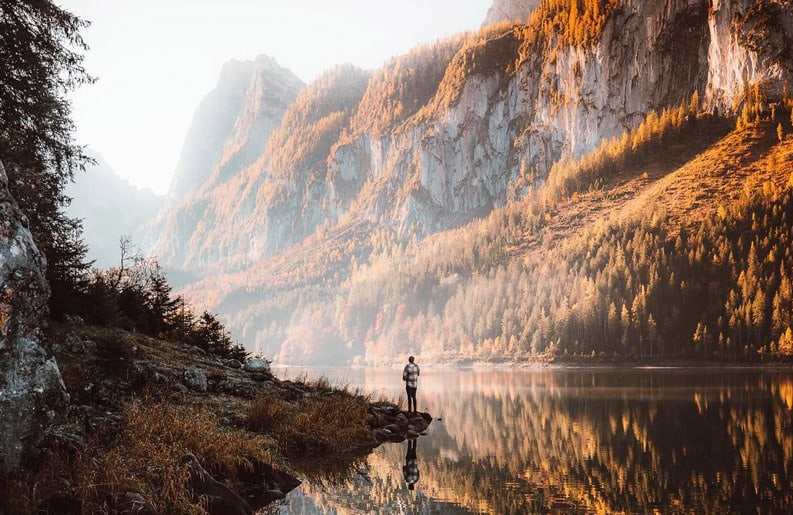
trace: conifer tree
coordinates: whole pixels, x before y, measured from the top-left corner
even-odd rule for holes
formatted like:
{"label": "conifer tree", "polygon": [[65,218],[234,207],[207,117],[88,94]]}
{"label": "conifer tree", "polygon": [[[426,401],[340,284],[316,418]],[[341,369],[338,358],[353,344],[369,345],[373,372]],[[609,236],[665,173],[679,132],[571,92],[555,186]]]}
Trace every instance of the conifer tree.
{"label": "conifer tree", "polygon": [[0,4],[0,116],[0,157],[7,171],[10,191],[28,218],[35,241],[46,256],[49,264],[48,277],[55,293],[53,300],[62,300],[60,295],[71,287],[75,273],[85,269],[85,248],[80,241],[81,223],[64,216],[62,209],[70,202],[64,193],[64,187],[89,160],[82,150],[72,139],[74,126],[70,116],[70,104],[66,97],[67,92],[93,80],[83,69],[83,53],[87,48],[79,32],[88,24],[48,0],[3,0]]}

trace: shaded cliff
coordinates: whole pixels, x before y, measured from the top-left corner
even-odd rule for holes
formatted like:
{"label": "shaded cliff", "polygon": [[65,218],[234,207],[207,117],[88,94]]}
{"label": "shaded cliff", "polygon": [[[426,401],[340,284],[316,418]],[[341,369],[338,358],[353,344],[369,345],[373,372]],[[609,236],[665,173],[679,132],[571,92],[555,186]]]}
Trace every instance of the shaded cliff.
{"label": "shaded cliff", "polygon": [[47,427],[53,423],[65,407],[67,396],[58,367],[50,351],[45,332],[48,320],[49,287],[45,278],[45,260],[33,241],[26,219],[8,192],[6,171],[0,162],[0,414],[0,482],[4,481],[5,475],[19,466],[34,453]]}

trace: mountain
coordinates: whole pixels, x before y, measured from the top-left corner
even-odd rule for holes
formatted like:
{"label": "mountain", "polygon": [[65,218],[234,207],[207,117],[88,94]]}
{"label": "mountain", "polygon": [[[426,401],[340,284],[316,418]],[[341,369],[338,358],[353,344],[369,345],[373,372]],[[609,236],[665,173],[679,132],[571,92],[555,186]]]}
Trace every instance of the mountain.
{"label": "mountain", "polygon": [[252,61],[230,61],[223,66],[216,86],[201,102],[190,125],[173,177],[168,197],[178,199],[203,187],[213,174],[222,175],[232,173],[248,162],[261,147],[279,121],[284,112],[304,85],[292,72],[279,66],[275,60],[262,54]]}
{"label": "mountain", "polygon": [[529,16],[540,5],[540,0],[495,0],[493,4],[489,9],[482,26],[492,25],[502,22],[511,22],[517,20],[526,22]]}
{"label": "mountain", "polygon": [[255,163],[273,131],[279,124],[286,110],[294,101],[304,85],[301,80],[270,57],[262,55],[251,61],[231,61],[222,68],[217,85],[204,99],[199,106],[187,134],[174,174],[165,207],[147,227],[148,244],[163,262],[174,264],[181,262],[189,252],[190,241],[206,203],[206,194],[214,188],[227,187],[229,181],[236,179],[239,173]]}
{"label": "mountain", "polygon": [[[788,2],[746,0],[711,6],[705,1],[587,1],[582,4],[550,0],[519,17],[527,23],[487,25],[478,32],[419,47],[366,76],[332,71],[302,92],[256,162],[219,188],[210,184],[190,212],[197,231],[175,265],[204,271],[211,277],[186,288],[187,297],[223,315],[247,345],[285,362],[385,362],[411,349],[434,361],[557,359],[562,356],[645,359],[693,354],[747,359],[778,351],[790,319],[786,289],[793,271],[776,226],[790,226],[773,213],[786,212],[790,104],[786,86],[792,75],[793,6]],[[764,229],[778,236],[773,242],[735,237],[741,227],[759,237]],[[760,271],[756,262],[761,246],[766,260],[773,249],[774,266]],[[741,223],[750,212],[760,221],[747,229]],[[773,192],[754,199],[742,193],[757,190]],[[735,240],[729,251],[720,238]],[[343,77],[355,84],[335,87]]]}
{"label": "mountain", "polygon": [[[272,254],[276,250],[298,241],[313,231],[322,222],[321,200],[326,194],[325,180],[326,156],[348,122],[352,107],[358,103],[368,80],[367,73],[350,66],[341,66],[326,73],[304,89],[284,113],[280,123],[270,134],[262,149],[261,156],[224,181],[208,183],[196,193],[183,197],[172,219],[182,224],[179,232],[166,232],[167,238],[159,248],[158,254],[171,266],[206,267],[221,263],[227,267],[246,265],[259,256]],[[183,248],[181,253],[168,250],[177,246]]]}
{"label": "mountain", "polygon": [[105,268],[118,264],[121,237],[129,237],[136,246],[142,245],[141,227],[153,217],[163,204],[163,198],[155,194],[150,190],[137,188],[115,174],[109,164],[97,152],[89,152],[96,163],[87,167],[84,173],[77,174],[73,182],[67,185],[65,192],[72,200],[66,211],[69,217],[83,219],[83,238],[88,247],[88,258],[95,261],[95,267]]}

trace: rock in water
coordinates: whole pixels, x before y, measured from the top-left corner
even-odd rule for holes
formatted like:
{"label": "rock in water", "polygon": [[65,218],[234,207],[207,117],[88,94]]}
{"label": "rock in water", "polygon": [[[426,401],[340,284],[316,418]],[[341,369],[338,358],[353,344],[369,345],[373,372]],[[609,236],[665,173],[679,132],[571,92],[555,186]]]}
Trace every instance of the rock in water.
{"label": "rock in water", "polygon": [[66,405],[67,397],[58,367],[48,348],[43,329],[47,323],[49,290],[45,277],[45,258],[35,245],[25,217],[8,191],[8,180],[4,167],[0,162],[0,479],[16,468],[36,449],[46,429]]}
{"label": "rock in water", "polygon": [[189,477],[188,485],[194,497],[206,499],[206,509],[211,514],[234,515],[247,515],[253,513],[253,510],[247,502],[235,492],[213,478],[202,466],[196,457],[191,453],[187,453],[180,459],[180,463],[187,466]]}

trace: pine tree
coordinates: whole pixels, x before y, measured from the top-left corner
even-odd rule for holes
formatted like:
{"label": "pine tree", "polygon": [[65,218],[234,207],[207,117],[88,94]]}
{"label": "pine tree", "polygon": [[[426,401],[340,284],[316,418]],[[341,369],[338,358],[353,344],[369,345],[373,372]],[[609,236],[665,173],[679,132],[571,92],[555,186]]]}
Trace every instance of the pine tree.
{"label": "pine tree", "polygon": [[[10,191],[28,218],[35,241],[47,258],[50,269],[48,275],[54,292],[53,301],[62,302],[73,285],[75,275],[86,269],[85,249],[80,240],[80,223],[65,216],[62,211],[69,201],[64,192],[64,187],[89,160],[84,153],[72,140],[74,126],[70,116],[70,106],[66,93],[93,80],[82,67],[83,53],[87,48],[79,33],[88,24],[47,0],[3,0],[0,4],[0,120],[0,157],[7,171]],[[57,313],[63,310],[62,306],[52,310]]]}
{"label": "pine tree", "polygon": [[695,91],[692,93],[689,105],[688,112],[689,115],[694,118],[696,117],[699,111],[699,94],[697,90],[693,90]]}
{"label": "pine tree", "polygon": [[153,334],[158,335],[175,327],[177,310],[179,309],[181,300],[180,298],[172,298],[172,289],[166,277],[159,264],[155,262],[150,277],[147,292],[147,304],[151,312],[150,329]]}

